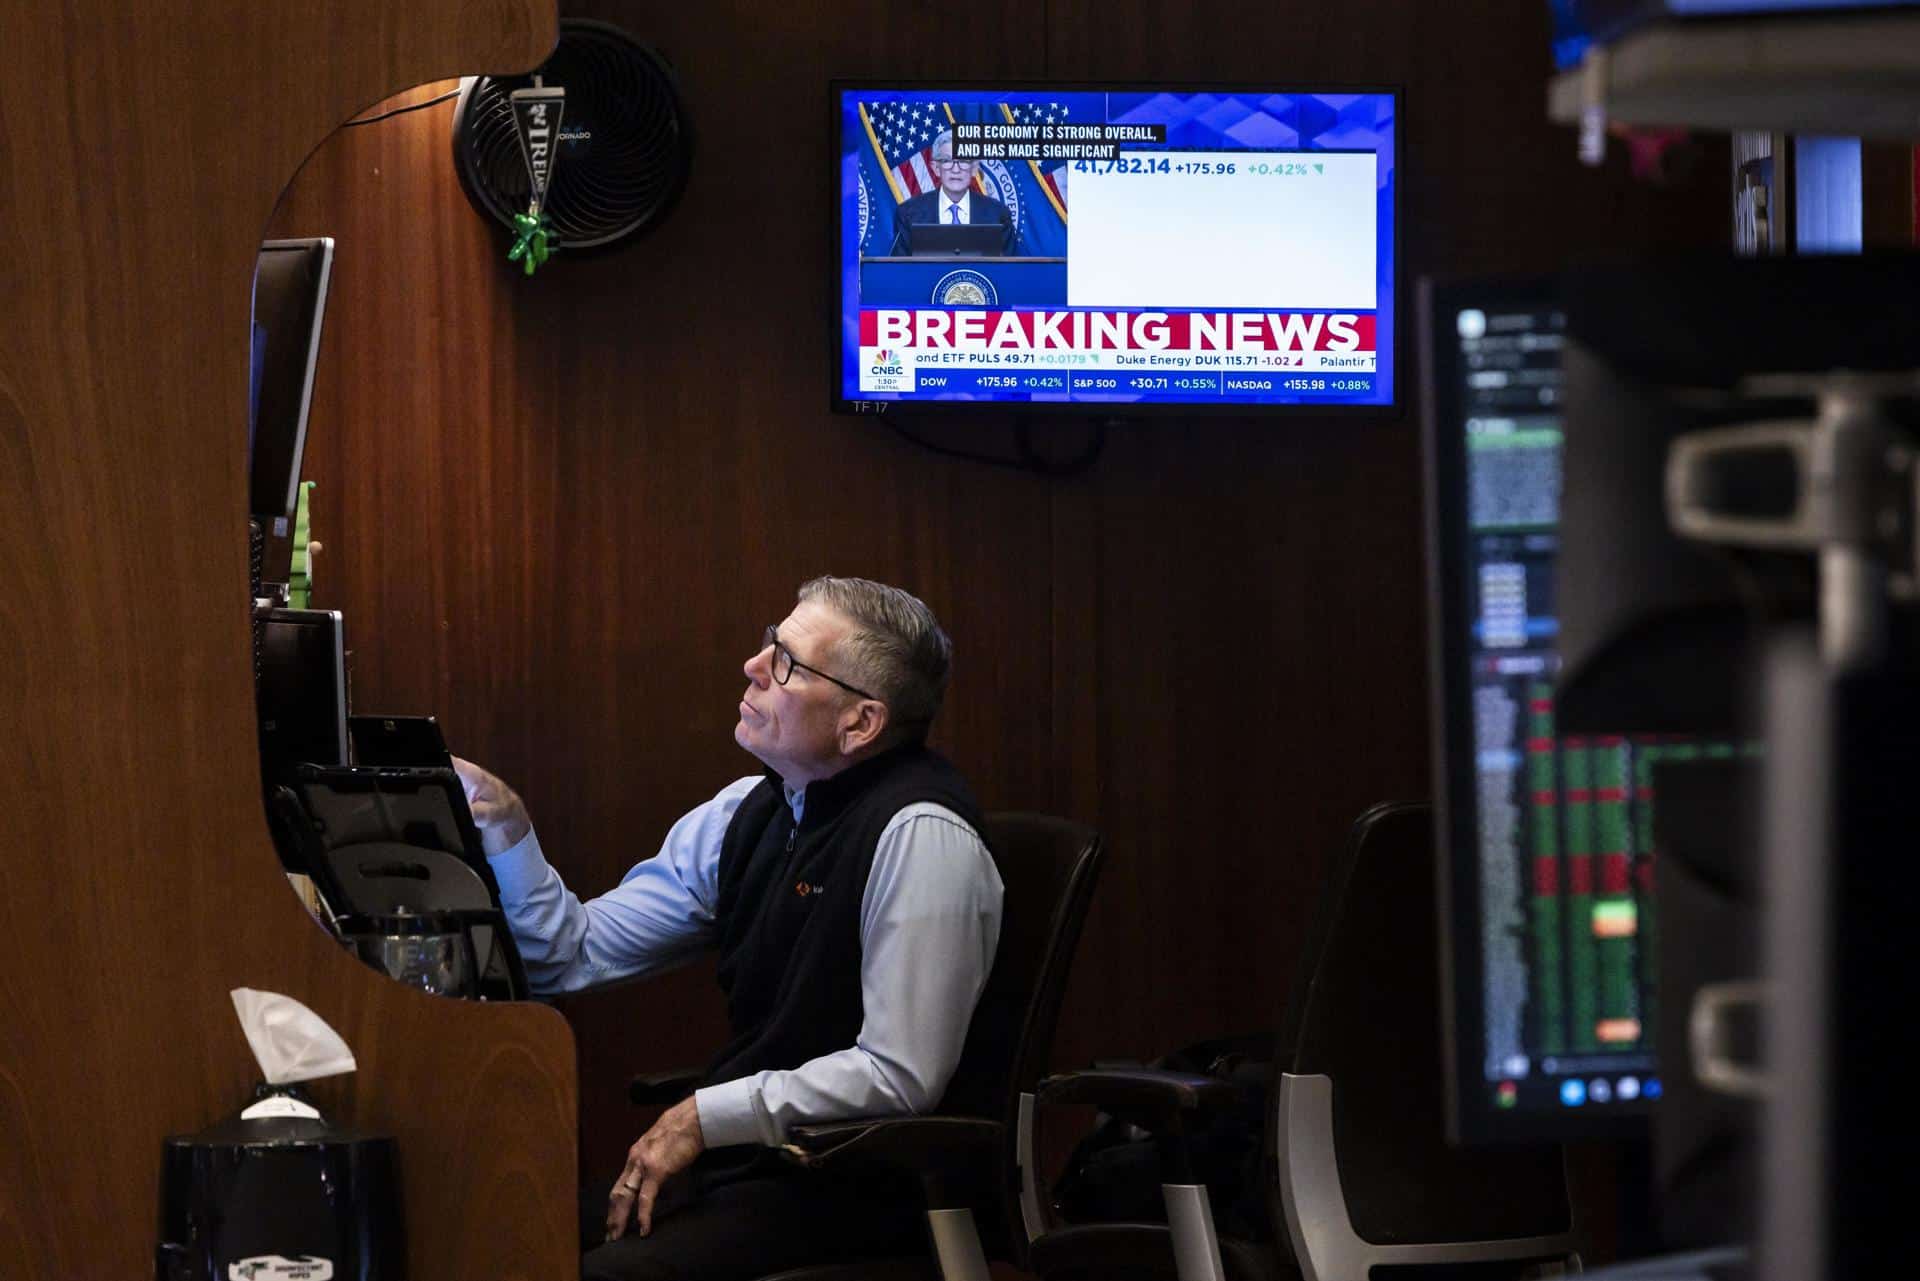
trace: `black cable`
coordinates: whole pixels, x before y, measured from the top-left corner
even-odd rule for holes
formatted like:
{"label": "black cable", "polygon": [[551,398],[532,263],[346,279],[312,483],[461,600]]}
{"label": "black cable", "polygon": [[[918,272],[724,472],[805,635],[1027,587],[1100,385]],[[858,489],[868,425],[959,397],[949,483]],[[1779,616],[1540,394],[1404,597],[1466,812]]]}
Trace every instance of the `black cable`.
{"label": "black cable", "polygon": [[455,89],[419,103],[393,109],[375,116],[348,121],[343,127],[355,127],[373,124],[399,115],[433,106],[458,96],[461,90]]}
{"label": "black cable", "polygon": [[1036,470],[1025,458],[986,454],[952,448],[934,443],[908,430],[900,419],[893,415],[885,415],[882,420],[899,436],[918,447],[943,456],[1031,473]]}
{"label": "black cable", "polygon": [[1062,461],[1057,461],[1042,454],[1034,447],[1031,419],[1023,416],[1016,419],[1014,437],[1016,453],[1013,457],[957,449],[932,442],[907,429],[900,418],[889,415],[883,420],[895,433],[914,445],[943,456],[1060,479],[1077,475],[1091,468],[1103,453],[1109,426],[1116,420],[1109,418],[1095,419],[1086,443],[1079,453]]}
{"label": "black cable", "polygon": [[1093,420],[1093,428],[1080,453],[1063,461],[1057,461],[1040,454],[1033,446],[1031,419],[1022,417],[1016,420],[1016,445],[1023,463],[1029,470],[1054,478],[1064,478],[1077,475],[1091,468],[1103,453],[1110,424],[1117,420],[1106,418]]}

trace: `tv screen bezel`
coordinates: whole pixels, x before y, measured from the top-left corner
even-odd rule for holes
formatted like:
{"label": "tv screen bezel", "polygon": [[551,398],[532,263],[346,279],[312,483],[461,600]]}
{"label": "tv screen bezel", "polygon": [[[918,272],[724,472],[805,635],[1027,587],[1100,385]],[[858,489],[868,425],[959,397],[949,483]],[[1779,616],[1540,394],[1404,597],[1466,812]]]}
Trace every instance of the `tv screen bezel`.
{"label": "tv screen bezel", "polygon": [[[830,185],[830,246],[828,266],[830,412],[851,416],[996,415],[1102,419],[1207,417],[1211,418],[1332,417],[1398,421],[1406,416],[1408,287],[1401,237],[1406,133],[1401,123],[1406,101],[1404,86],[1397,83],[1194,81],[907,79],[837,77],[829,80],[828,113],[832,159],[826,166]],[[1394,272],[1390,287],[1394,382],[1389,401],[1373,403],[1309,402],[1266,404],[1250,402],[1028,401],[944,399],[917,400],[849,399],[842,388],[843,327],[847,313],[841,269],[842,198],[840,155],[843,94],[862,91],[921,91],[1077,93],[1164,91],[1170,93],[1260,93],[1382,95],[1392,98],[1394,182],[1391,197],[1390,247]]]}

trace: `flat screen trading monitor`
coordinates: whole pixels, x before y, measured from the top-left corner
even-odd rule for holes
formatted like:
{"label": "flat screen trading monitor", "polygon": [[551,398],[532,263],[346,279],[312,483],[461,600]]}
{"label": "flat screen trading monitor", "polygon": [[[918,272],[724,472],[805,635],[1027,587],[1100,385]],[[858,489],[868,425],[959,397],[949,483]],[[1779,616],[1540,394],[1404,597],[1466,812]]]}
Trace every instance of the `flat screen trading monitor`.
{"label": "flat screen trading monitor", "polygon": [[438,722],[434,716],[384,716],[357,715],[347,718],[355,765],[394,768],[432,768],[452,770],[453,765]]}
{"label": "flat screen trading monitor", "polygon": [[1645,1008],[1650,960],[1639,930],[1650,913],[1651,769],[1672,743],[1613,735],[1563,736],[1555,731],[1556,569],[1560,548],[1563,312],[1548,282],[1436,286],[1422,284],[1420,318],[1427,459],[1436,782],[1450,1135],[1462,1143],[1643,1133],[1648,1106],[1663,1092]]}
{"label": "flat screen trading monitor", "polygon": [[334,248],[331,237],[263,242],[257,262],[252,311],[251,406],[249,429],[250,512],[271,539],[289,536],[296,506],[311,395]]}
{"label": "flat screen trading monitor", "polygon": [[[1396,406],[1395,328],[1399,94],[1387,88],[1330,89],[1280,83],[1241,86],[891,83],[834,83],[837,225],[832,405],[842,413],[1010,404],[1024,411],[1234,413],[1308,407],[1315,411]],[[999,246],[926,255],[921,236],[959,234],[949,203],[965,205],[963,226],[985,224],[1001,235]]]}
{"label": "flat screen trading monitor", "polygon": [[257,617],[258,641],[256,692],[263,779],[270,785],[297,765],[343,766],[348,760],[347,694],[343,618],[337,610],[271,609]]}

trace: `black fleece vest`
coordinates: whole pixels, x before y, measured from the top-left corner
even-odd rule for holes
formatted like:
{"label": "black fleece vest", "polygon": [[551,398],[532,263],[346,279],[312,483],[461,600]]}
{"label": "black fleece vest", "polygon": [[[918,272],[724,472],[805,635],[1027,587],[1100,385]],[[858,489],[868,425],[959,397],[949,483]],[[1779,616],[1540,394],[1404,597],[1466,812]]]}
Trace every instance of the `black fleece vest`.
{"label": "black fleece vest", "polygon": [[860,921],[863,900],[880,833],[901,809],[920,802],[939,803],[980,831],[978,809],[962,777],[947,761],[923,747],[904,745],[807,787],[802,821],[797,830],[778,776],[770,775],[741,802],[724,837],[719,868],[718,920],[721,927],[718,980],[728,999],[729,1041],[706,1072],[707,1083],[719,1083],[766,1070],[786,1070],[853,1045],[863,1022]]}

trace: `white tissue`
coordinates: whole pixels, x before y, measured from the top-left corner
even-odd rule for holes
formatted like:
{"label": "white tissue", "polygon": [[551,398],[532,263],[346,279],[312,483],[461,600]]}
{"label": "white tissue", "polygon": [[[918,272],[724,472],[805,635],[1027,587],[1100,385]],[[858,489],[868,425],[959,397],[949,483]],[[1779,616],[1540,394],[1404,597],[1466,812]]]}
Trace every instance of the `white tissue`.
{"label": "white tissue", "polygon": [[276,1085],[311,1080],[355,1071],[356,1065],[353,1055],[341,1037],[323,1019],[297,1000],[277,993],[241,988],[230,993],[246,1038],[267,1083]]}

